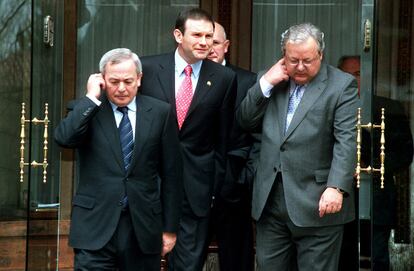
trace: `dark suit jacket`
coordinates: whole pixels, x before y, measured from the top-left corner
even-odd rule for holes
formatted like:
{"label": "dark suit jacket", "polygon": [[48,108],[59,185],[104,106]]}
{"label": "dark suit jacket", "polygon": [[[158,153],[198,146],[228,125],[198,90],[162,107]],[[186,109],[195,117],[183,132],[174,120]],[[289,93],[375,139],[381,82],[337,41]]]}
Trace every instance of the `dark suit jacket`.
{"label": "dark suit jacket", "polygon": [[99,107],[87,97],[77,100],[73,108],[57,127],[55,133],[55,141],[63,147],[76,148],[78,152],[79,182],[76,193],[73,199],[73,207],[69,242],[72,247],[77,248],[95,250],[104,246],[111,238],[117,226],[122,207],[120,201],[127,193],[132,222],[141,250],[145,253],[160,253],[162,244],[162,232],[176,232],[178,228],[180,207],[182,191],[182,164],[176,131],[173,120],[170,106],[158,100],[139,94],[136,98],[137,107],[134,151],[129,171],[125,173],[119,136],[112,108],[106,97],[101,98],[102,103]]}
{"label": "dark suit jacket", "polygon": [[[236,81],[234,72],[210,60],[203,60],[197,86],[187,116],[179,133],[180,145],[182,150],[184,170],[183,175],[184,189],[192,209],[197,216],[206,216],[210,209],[213,190],[215,182],[222,182],[224,178],[226,162],[226,156],[234,114],[234,102],[236,94]],[[142,58],[143,76],[140,89],[142,93],[170,103],[175,113],[175,70],[174,53],[166,54]]]}
{"label": "dark suit jacket", "polygon": [[[241,196],[239,192],[236,188],[235,184],[242,184],[250,187],[252,183],[254,170],[252,164],[247,164],[248,159],[251,152],[251,148],[254,141],[253,136],[242,129],[235,119],[231,132],[231,141],[229,149],[225,182],[222,187],[216,188],[218,193],[220,193],[223,199],[234,202],[239,201]],[[230,64],[225,65],[234,71],[237,77],[237,93],[235,105],[236,110],[246,95],[247,91],[256,81],[256,74],[247,70],[242,69]]]}
{"label": "dark suit jacket", "polygon": [[[357,85],[355,79],[351,75],[346,74],[331,66],[322,64],[319,73],[307,86],[302,99],[295,113],[288,129],[285,134],[285,123],[289,96],[288,83],[283,82],[273,87],[271,98],[265,98],[260,88],[259,80],[250,90],[236,113],[240,124],[243,128],[252,130],[262,126],[261,148],[258,166],[253,188],[252,213],[254,219],[259,220],[278,172],[282,175],[284,192],[287,210],[290,218],[295,225],[305,227],[323,226],[341,224],[354,219],[354,204],[352,187],[356,156],[356,133]],[[318,214],[319,201],[323,192],[328,186],[337,187],[346,191],[350,196],[344,198],[341,212],[334,214],[327,214],[321,219]]]}

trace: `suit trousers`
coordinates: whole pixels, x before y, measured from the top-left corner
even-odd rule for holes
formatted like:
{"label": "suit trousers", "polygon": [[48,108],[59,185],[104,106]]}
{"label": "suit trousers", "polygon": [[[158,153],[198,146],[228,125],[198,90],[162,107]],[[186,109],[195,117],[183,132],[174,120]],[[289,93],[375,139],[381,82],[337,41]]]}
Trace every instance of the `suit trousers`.
{"label": "suit trousers", "polygon": [[209,215],[202,217],[196,216],[192,210],[186,195],[185,195],[183,200],[179,231],[177,235],[177,240],[173,250],[170,254],[168,260],[168,271],[201,271],[205,261],[206,257],[208,235]]}
{"label": "suit trousers", "polygon": [[250,271],[254,270],[254,255],[253,232],[253,221],[251,217],[251,191],[247,184],[232,183],[232,188],[237,196],[232,200],[223,198],[222,196],[218,195],[215,201],[210,221],[210,235],[209,240],[216,239],[218,246],[219,264],[220,270],[231,271]]}
{"label": "suit trousers", "polygon": [[74,249],[75,257],[74,270],[79,271],[89,271],[93,270],[106,271],[159,271],[160,269],[161,258],[160,254],[144,254],[140,249],[132,226],[132,222],[129,211],[127,210],[122,211],[118,225],[110,241],[102,248],[98,250],[94,250]]}
{"label": "suit trousers", "polygon": [[302,271],[306,270],[317,271],[337,271],[343,231],[343,225],[328,226],[320,227],[299,227],[293,224],[289,217],[286,207],[285,199],[283,189],[283,182],[280,174],[278,174],[269,196],[263,213],[256,225],[257,232],[256,239],[256,245],[258,269],[261,271],[286,270],[298,270]]}

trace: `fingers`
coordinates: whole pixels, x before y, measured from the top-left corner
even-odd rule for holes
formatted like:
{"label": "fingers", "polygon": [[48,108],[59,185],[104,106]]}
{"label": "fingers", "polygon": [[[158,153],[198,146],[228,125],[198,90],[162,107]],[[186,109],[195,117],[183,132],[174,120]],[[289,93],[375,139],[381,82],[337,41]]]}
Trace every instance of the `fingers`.
{"label": "fingers", "polygon": [[161,256],[165,256],[168,253],[174,248],[176,241],[176,234],[170,233],[163,233],[163,237],[162,248]]}
{"label": "fingers", "polygon": [[333,214],[339,212],[342,208],[343,195],[336,190],[336,189],[328,187],[323,193],[319,202],[319,216],[322,217],[326,214]]}
{"label": "fingers", "polygon": [[270,84],[275,85],[281,82],[281,81],[285,81],[289,79],[289,78],[285,64],[285,62],[284,58],[282,58],[276,62],[265,74],[264,76],[265,78]]}
{"label": "fingers", "polygon": [[105,81],[102,75],[103,74],[97,73],[95,74],[91,74],[89,77],[87,84],[87,94],[89,94],[94,96],[97,98],[99,98],[101,93],[101,89],[104,89],[105,87]]}

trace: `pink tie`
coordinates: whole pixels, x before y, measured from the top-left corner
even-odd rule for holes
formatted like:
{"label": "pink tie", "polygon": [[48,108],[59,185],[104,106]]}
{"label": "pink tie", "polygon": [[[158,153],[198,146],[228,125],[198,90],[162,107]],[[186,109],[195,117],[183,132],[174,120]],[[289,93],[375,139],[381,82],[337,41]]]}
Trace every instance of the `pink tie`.
{"label": "pink tie", "polygon": [[176,107],[177,117],[179,128],[180,130],[185,119],[187,112],[192,100],[193,94],[191,77],[192,69],[191,65],[187,65],[184,70],[185,73],[185,77],[180,87],[176,96]]}

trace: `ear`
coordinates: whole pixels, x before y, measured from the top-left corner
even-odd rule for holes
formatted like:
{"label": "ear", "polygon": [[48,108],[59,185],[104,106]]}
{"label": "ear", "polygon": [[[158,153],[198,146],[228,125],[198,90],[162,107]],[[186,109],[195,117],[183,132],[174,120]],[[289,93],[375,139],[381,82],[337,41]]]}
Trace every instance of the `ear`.
{"label": "ear", "polygon": [[173,34],[175,39],[178,44],[180,44],[182,41],[183,37],[183,33],[178,29],[174,29]]}
{"label": "ear", "polygon": [[224,46],[224,53],[227,53],[228,52],[228,48],[230,45],[230,40],[225,40],[223,44]]}
{"label": "ear", "polygon": [[138,74],[137,75],[137,87],[140,87],[141,85],[141,81],[143,73],[142,72]]}

